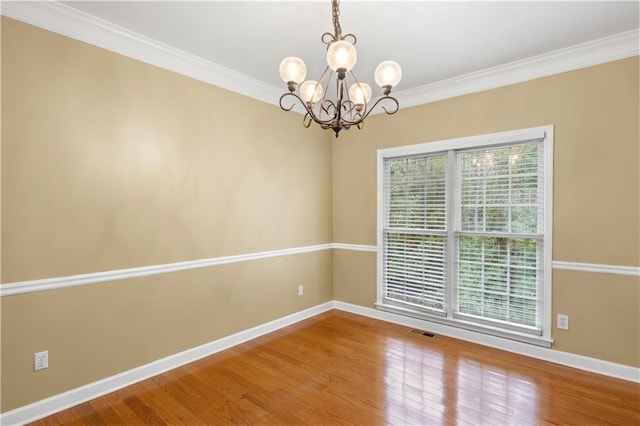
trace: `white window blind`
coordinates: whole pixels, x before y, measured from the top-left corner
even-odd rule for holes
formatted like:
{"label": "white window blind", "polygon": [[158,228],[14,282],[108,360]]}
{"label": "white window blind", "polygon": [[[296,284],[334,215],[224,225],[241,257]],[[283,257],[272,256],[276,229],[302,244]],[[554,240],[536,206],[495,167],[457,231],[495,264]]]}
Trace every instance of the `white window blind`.
{"label": "white window blind", "polygon": [[455,262],[457,307],[455,314],[471,316],[492,322],[496,321],[529,332],[542,333],[542,265],[544,217],[544,178],[543,146],[541,140],[511,146],[460,151],[456,153],[456,185],[455,232],[457,254]]}
{"label": "white window blind", "polygon": [[385,162],[385,192],[384,215],[385,219],[384,236],[385,253],[383,270],[384,278],[384,298],[389,303],[409,304],[420,309],[425,309],[444,314],[445,306],[445,282],[447,274],[446,259],[447,238],[446,231],[446,155],[427,156],[390,159]]}
{"label": "white window blind", "polygon": [[538,128],[396,148],[379,151],[379,235],[380,241],[379,264],[378,307],[471,329],[546,345],[550,342],[550,208],[552,127]]}

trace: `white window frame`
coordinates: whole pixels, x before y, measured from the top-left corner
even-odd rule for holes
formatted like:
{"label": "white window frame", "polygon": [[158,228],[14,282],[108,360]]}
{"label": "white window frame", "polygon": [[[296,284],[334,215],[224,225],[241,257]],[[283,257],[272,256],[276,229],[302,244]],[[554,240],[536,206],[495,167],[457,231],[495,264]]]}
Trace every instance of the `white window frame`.
{"label": "white window frame", "polygon": [[[549,125],[509,131],[431,142],[377,150],[377,296],[376,307],[381,310],[447,325],[458,327],[473,331],[546,347],[550,347],[552,342],[551,334],[552,318],[552,263],[553,171],[553,149],[554,129],[553,125]],[[453,187],[455,178],[453,161],[454,151],[473,148],[493,147],[543,139],[544,160],[544,217],[543,240],[543,289],[542,334],[538,336],[498,327],[467,321],[463,318],[453,316],[451,304],[447,317],[433,315],[383,303],[384,223],[384,161],[393,158],[449,152],[447,195],[449,211],[454,209],[455,190],[448,190]],[[448,262],[449,280],[449,301],[453,295],[454,270],[453,265],[454,257],[452,248],[453,240],[449,239],[449,258]]]}

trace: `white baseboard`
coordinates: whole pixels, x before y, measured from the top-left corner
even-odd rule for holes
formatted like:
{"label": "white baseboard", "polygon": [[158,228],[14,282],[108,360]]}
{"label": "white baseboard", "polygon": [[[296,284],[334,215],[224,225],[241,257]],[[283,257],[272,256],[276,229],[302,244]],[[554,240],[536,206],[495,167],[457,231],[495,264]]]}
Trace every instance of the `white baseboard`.
{"label": "white baseboard", "polygon": [[333,302],[330,301],[226,337],[167,357],[133,369],[30,404],[4,413],[0,417],[0,425],[20,425],[34,421],[79,404],[117,390],[162,373],[221,351],[327,311],[333,309]]}
{"label": "white baseboard", "polygon": [[466,330],[386,312],[338,301],[330,301],[249,329],[118,374],[4,413],[0,417],[0,425],[20,425],[34,421],[79,404],[205,357],[335,308],[340,310],[410,327],[424,329],[440,334],[571,367],[633,382],[640,383],[640,369],[610,362],[531,345],[492,336],[483,335]]}
{"label": "white baseboard", "polygon": [[640,368],[633,367],[579,355],[519,342],[503,338],[477,333],[467,330],[437,323],[404,316],[338,301],[334,301],[334,308],[368,317],[414,328],[422,329],[439,334],[495,348],[578,369],[633,382],[640,383]]}

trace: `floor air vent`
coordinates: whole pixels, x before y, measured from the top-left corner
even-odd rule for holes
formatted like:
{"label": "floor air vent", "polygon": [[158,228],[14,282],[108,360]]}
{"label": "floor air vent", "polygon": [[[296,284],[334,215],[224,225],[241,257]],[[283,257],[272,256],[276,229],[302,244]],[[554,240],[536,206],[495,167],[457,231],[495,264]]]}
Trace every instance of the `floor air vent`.
{"label": "floor air vent", "polygon": [[433,338],[437,336],[436,335],[432,333],[423,330],[413,329],[412,328],[411,333],[412,333],[421,335],[429,338]]}

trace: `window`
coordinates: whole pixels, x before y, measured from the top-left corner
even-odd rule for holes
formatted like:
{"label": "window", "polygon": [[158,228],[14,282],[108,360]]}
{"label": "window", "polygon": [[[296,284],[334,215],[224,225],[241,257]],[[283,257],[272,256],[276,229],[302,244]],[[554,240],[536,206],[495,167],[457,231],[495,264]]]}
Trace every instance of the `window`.
{"label": "window", "polygon": [[535,128],[382,150],[378,151],[378,308],[390,311],[546,346],[550,344],[551,304],[551,207],[553,126]]}

